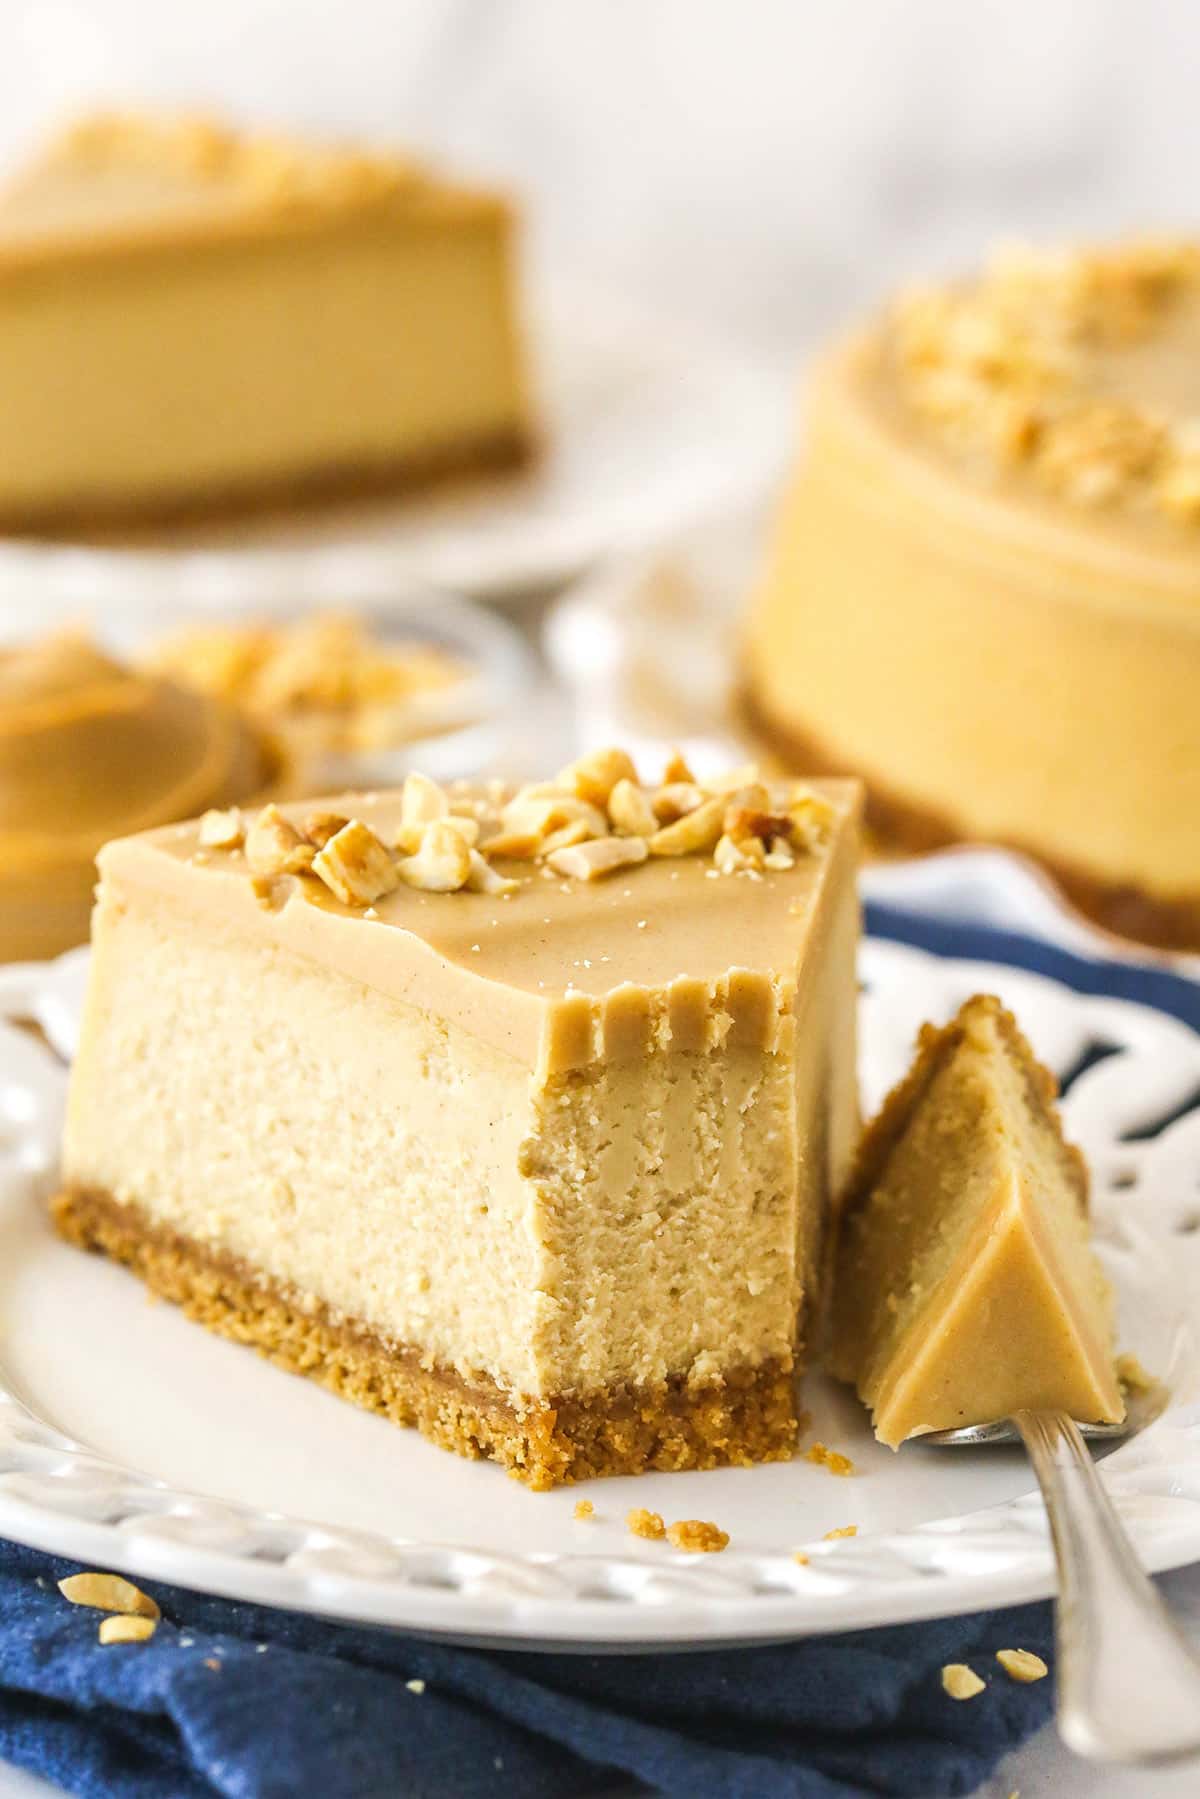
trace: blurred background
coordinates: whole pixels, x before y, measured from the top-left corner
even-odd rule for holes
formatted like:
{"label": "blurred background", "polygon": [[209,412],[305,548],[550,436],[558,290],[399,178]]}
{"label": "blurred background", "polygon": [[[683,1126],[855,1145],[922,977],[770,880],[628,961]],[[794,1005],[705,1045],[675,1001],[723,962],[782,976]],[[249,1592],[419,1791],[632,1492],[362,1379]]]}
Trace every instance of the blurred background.
{"label": "blurred background", "polygon": [[1189,0],[975,0],[872,0],[830,7],[793,0],[571,0],[304,0],[180,0],[157,8],[138,0],[5,0],[0,83],[0,151],[12,153],[65,113],[116,101],[218,108],[243,122],[396,139],[512,187],[525,201],[534,264],[577,276],[735,339],[787,373],[813,340],[908,276],[970,264],[995,237],[1082,235],[1195,217],[1197,16]]}

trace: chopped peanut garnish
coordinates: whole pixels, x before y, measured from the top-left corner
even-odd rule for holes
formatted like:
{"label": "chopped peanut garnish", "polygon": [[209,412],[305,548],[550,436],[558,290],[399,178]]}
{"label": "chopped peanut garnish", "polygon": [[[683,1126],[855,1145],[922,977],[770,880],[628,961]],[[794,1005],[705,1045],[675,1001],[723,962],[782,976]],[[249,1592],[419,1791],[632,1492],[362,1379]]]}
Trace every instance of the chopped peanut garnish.
{"label": "chopped peanut garnish", "polygon": [[371,829],[360,820],[352,820],[328,840],[313,859],[312,870],[345,905],[366,906],[395,889],[399,879],[396,862],[387,848]]}
{"label": "chopped peanut garnish", "polygon": [[465,886],[471,874],[471,849],[449,819],[443,818],[426,825],[423,829],[418,850],[398,863],[395,867],[399,877],[409,886],[424,892],[456,892]]}
{"label": "chopped peanut garnish", "polygon": [[99,1642],[104,1645],[147,1641],[153,1635],[157,1627],[157,1620],[150,1616],[117,1614],[104,1618],[99,1625],[98,1636]]}
{"label": "chopped peanut garnish", "polygon": [[569,766],[564,772],[562,778],[563,784],[581,798],[599,808],[606,808],[612,791],[621,781],[636,785],[638,777],[635,765],[627,753],[614,746],[593,751]]}
{"label": "chopped peanut garnish", "polygon": [[951,1698],[961,1701],[970,1699],[985,1690],[985,1683],[967,1664],[947,1664],[942,1669],[941,1678],[943,1689]]}
{"label": "chopped peanut garnish", "polygon": [[275,804],[270,804],[260,811],[245,836],[245,851],[248,865],[255,875],[271,877],[299,874],[309,871],[314,859],[314,847],[284,815]]}
{"label": "chopped peanut garnish", "polygon": [[996,1659],[1012,1679],[1021,1683],[1032,1683],[1045,1678],[1049,1672],[1048,1664],[1035,1653],[1020,1649],[1008,1649],[997,1652]]}
{"label": "chopped peanut garnish", "polygon": [[632,866],[647,860],[647,845],[643,839],[636,837],[605,837],[554,850],[547,858],[548,865],[563,876],[584,880],[594,880],[610,874],[620,868]]}
{"label": "chopped peanut garnish", "polygon": [[100,1572],[81,1572],[58,1581],[59,1591],[73,1604],[91,1607],[109,1612],[129,1614],[155,1620],[161,1615],[156,1601],[131,1582],[118,1575]]}
{"label": "chopped peanut garnish", "polygon": [[832,1474],[839,1476],[851,1476],[854,1472],[854,1465],[851,1459],[840,1453],[829,1449],[822,1443],[816,1442],[806,1451],[804,1459],[817,1465],[826,1467]]}
{"label": "chopped peanut garnish", "polygon": [[201,818],[198,835],[200,845],[207,848],[236,848],[241,846],[246,832],[240,808],[234,807],[227,809],[210,809]]}

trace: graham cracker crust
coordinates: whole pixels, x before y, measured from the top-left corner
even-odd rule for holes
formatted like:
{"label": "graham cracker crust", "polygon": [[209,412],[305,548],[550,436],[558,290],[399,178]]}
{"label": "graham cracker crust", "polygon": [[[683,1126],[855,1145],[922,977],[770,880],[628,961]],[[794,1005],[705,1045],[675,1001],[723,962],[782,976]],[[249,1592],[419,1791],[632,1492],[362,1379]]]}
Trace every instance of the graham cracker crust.
{"label": "graham cracker crust", "polygon": [[142,500],[115,493],[107,499],[0,513],[0,530],[9,534],[98,542],[174,526],[261,517],[269,520],[322,506],[423,493],[523,469],[537,462],[540,448],[538,433],[525,426],[513,426],[476,439],[423,452],[410,452],[374,463],[331,464],[303,473],[194,489]]}
{"label": "graham cracker crust", "polygon": [[[750,728],[788,768],[815,775],[859,775],[866,787],[865,821],[883,851],[923,854],[976,840],[947,814],[910,802],[870,771],[852,767],[830,751],[818,736],[794,725],[779,726],[747,683],[742,683],[737,703]],[[1112,935],[1169,951],[1200,950],[1200,896],[1164,900],[1132,884],[1109,884],[1018,839],[1005,839],[1003,844],[1042,866],[1076,909],[1089,920]]]}
{"label": "graham cracker crust", "polygon": [[452,1369],[429,1362],[416,1347],[389,1343],[378,1333],[257,1274],[249,1265],[152,1222],[139,1210],[92,1189],[68,1188],[51,1200],[51,1217],[60,1235],[78,1247],[103,1254],[131,1268],[152,1291],[180,1306],[187,1316],[217,1333],[253,1347],[280,1368],[315,1379],[340,1397],[419,1431],[435,1444],[472,1459],[492,1459],[536,1491],[607,1475],[703,1469],[790,1459],[798,1433],[793,1367],[779,1358],[756,1367],[728,1370],[722,1380],[692,1387],[681,1377],[649,1386],[612,1388],[545,1399],[510,1394],[484,1375],[469,1382]]}

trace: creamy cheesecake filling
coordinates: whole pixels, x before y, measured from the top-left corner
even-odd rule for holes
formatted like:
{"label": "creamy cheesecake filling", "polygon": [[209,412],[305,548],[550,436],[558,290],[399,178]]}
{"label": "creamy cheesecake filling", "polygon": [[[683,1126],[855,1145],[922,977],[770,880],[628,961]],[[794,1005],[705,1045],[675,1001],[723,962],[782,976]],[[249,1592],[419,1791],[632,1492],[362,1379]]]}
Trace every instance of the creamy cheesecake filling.
{"label": "creamy cheesecake filling", "polygon": [[914,1071],[890,1097],[865,1141],[841,1229],[831,1366],[841,1378],[853,1381],[872,1414],[879,1439],[893,1447],[914,1434],[1003,1418],[1022,1407],[1060,1409],[1090,1422],[1123,1416],[1112,1351],[1112,1294],[1091,1249],[1086,1209],[1087,1174],[1078,1153],[1065,1144],[1052,1104],[1053,1085],[995,999],[972,999],[941,1033],[927,1027]]}

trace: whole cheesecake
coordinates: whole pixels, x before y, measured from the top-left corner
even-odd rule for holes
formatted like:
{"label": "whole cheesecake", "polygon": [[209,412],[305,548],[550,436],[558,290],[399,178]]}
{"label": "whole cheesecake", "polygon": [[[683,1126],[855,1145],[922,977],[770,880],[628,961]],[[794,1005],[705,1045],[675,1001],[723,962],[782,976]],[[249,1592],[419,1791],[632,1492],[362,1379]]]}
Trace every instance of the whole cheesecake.
{"label": "whole cheesecake", "polygon": [[206,119],[103,116],[83,120],[0,188],[0,528],[11,531],[67,532],[424,483],[453,473],[520,463],[531,449],[533,428],[515,312],[514,212],[503,196],[442,181],[413,159],[231,130]]}
{"label": "whole cheesecake", "polygon": [[921,850],[960,840],[998,841],[1038,856],[1082,909],[1108,928],[1168,947],[1200,946],[1200,246],[1143,242],[1108,251],[998,254],[976,281],[904,295],[881,319],[826,356],[814,385],[806,447],[751,612],[745,647],[745,692],[756,722],[789,764],[859,772],[868,782],[868,817],[888,846]]}

